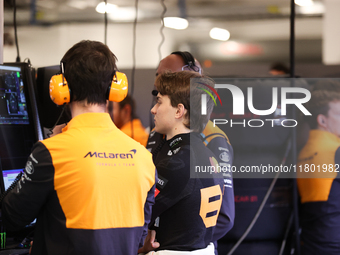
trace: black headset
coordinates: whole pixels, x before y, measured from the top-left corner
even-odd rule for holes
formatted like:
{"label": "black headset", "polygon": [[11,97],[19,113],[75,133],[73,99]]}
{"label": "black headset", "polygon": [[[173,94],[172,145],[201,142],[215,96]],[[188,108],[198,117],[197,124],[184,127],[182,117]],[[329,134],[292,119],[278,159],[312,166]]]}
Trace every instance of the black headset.
{"label": "black headset", "polygon": [[186,65],[182,67],[187,67],[186,69],[182,69],[182,70],[186,70],[193,71],[197,72],[201,74],[201,68],[195,64],[195,59],[192,54],[186,51],[176,51],[171,53],[172,54],[181,56],[185,64]]}

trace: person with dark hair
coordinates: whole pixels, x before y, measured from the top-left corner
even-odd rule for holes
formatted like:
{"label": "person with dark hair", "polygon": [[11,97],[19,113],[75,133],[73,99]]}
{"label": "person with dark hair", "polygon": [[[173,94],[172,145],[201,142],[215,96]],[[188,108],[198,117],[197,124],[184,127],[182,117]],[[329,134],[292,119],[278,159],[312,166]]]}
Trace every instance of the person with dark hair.
{"label": "person with dark hair", "polygon": [[278,63],[273,63],[270,67],[269,73],[272,75],[276,76],[279,75],[283,76],[289,74],[289,70],[287,66],[284,64],[280,62],[276,62]]}
{"label": "person with dark hair", "polygon": [[[224,190],[223,177],[221,173],[210,174],[197,172],[197,166],[213,167],[217,170],[217,162],[213,153],[203,144],[200,134],[208,121],[214,105],[213,99],[209,97],[207,101],[207,115],[202,115],[200,109],[201,94],[207,93],[198,88],[203,83],[212,86],[214,82],[196,72],[188,71],[181,71],[176,73],[168,72],[158,75],[155,84],[157,90],[152,93],[157,96],[156,105],[150,110],[154,116],[156,132],[166,135],[163,145],[159,146],[153,154],[153,159],[157,169],[158,179],[156,186],[156,192],[155,205],[153,206],[151,223],[149,228],[156,231],[155,236],[157,240],[157,252],[151,254],[164,255],[172,252],[179,251],[183,254],[196,254],[213,255],[215,251],[213,243],[213,235],[220,209],[221,211],[222,197]],[[148,246],[150,243],[147,237],[145,246],[139,252],[149,252]],[[195,82],[190,85],[190,80],[196,78]]]}
{"label": "person with dark hair", "polygon": [[156,172],[149,152],[141,145],[125,135],[115,126],[106,110],[106,101],[117,94],[108,91],[113,82],[118,78],[115,56],[104,43],[93,41],[81,41],[68,50],[61,61],[63,81],[62,87],[68,86],[70,91],[70,107],[72,118],[60,134],[36,143],[28,159],[24,174],[13,190],[6,195],[2,203],[2,215],[5,226],[10,230],[18,230],[37,218],[34,237],[34,243],[31,254],[46,254],[83,255],[87,254],[110,255],[135,255],[143,242],[151,216],[151,208],[154,201],[155,178]]}
{"label": "person with dark hair", "polygon": [[[233,149],[226,134],[217,126],[213,125],[212,121],[209,120],[201,134],[204,139],[204,143],[215,155],[215,157],[221,167],[231,167],[233,163]],[[215,249],[215,254],[217,254],[217,241],[224,236],[233,227],[235,215],[234,195],[232,173],[224,173],[225,190],[223,194],[222,210],[220,212],[214,231],[213,237]],[[200,63],[195,59],[191,53],[177,51],[169,55],[160,61],[156,74],[156,78],[161,74],[167,71],[178,72],[184,70],[193,71],[200,74],[203,73]],[[163,143],[165,138],[163,134],[159,134],[156,130],[152,130],[149,135],[149,136],[146,148],[153,153],[154,153],[158,146]]]}
{"label": "person with dark hair", "polygon": [[108,111],[112,120],[119,129],[133,139],[145,146],[147,142],[148,138],[148,134],[145,130],[145,128],[137,117],[135,113],[135,102],[131,96],[127,94],[127,96],[123,101],[119,102],[108,102]]}
{"label": "person with dark hair", "polygon": [[314,88],[311,94],[311,100],[307,103],[307,108],[312,115],[307,117],[307,121],[311,129],[309,135],[309,139],[299,154],[297,169],[297,181],[299,193],[301,201],[300,214],[301,236],[301,255],[327,254],[330,255],[340,254],[340,205],[339,201],[340,191],[339,171],[340,159],[340,87],[328,86],[326,83],[323,90],[318,86]]}

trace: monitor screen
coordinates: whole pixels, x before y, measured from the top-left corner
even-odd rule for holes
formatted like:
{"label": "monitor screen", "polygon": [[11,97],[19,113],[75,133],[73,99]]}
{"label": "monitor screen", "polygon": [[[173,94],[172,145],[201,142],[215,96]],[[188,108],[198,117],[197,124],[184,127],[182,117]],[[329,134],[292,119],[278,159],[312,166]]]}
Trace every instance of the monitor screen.
{"label": "monitor screen", "polygon": [[23,173],[23,169],[14,169],[12,170],[2,170],[2,175],[4,187],[5,191],[6,190],[9,188],[16,178],[22,171]]}
{"label": "monitor screen", "polygon": [[[2,178],[2,184],[0,180],[0,182],[2,187],[0,188],[5,191],[13,184],[20,173],[23,173],[24,170],[22,169],[20,169],[4,170],[1,171],[1,166],[0,164],[0,169],[1,173],[2,171],[2,175],[0,178]],[[35,219],[27,226],[30,226],[35,223],[36,223],[36,219]]]}
{"label": "monitor screen", "polygon": [[33,73],[28,63],[6,63],[0,66],[0,146],[0,154],[1,166],[3,170],[11,170],[24,169],[26,164],[27,159],[35,142],[42,138],[36,104],[33,80]]}
{"label": "monitor screen", "polygon": [[21,67],[11,66],[6,66],[0,65],[0,124],[29,124],[29,120],[27,108],[27,102],[24,90],[24,85],[22,72]]}

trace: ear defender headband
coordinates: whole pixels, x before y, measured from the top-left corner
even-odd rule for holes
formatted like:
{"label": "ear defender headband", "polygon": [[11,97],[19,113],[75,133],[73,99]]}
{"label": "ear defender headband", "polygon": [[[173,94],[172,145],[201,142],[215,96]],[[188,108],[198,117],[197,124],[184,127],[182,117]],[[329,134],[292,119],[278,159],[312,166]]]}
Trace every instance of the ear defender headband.
{"label": "ear defender headband", "polygon": [[182,68],[182,70],[186,70],[193,71],[197,72],[201,74],[201,68],[196,65],[195,63],[195,59],[192,54],[186,51],[177,51],[170,53],[173,54],[181,56],[185,64]]}
{"label": "ear defender headband", "polygon": [[[64,63],[62,62],[60,63],[61,69],[61,74],[58,74],[51,77],[49,88],[50,97],[53,102],[58,105],[63,105],[69,103],[71,100],[71,91],[66,80],[64,76]],[[109,101],[117,102],[121,102],[127,96],[128,90],[128,81],[126,75],[123,73],[116,71],[113,78],[112,82],[108,88],[106,96]]]}

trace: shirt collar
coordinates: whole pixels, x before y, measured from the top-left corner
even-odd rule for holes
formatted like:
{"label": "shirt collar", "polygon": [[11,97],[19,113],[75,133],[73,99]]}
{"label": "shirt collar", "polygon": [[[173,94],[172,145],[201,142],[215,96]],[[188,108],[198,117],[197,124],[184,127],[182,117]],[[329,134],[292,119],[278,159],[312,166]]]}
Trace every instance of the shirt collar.
{"label": "shirt collar", "polygon": [[66,127],[64,127],[62,131],[64,132],[69,129],[71,129],[74,127],[91,127],[102,128],[106,128],[109,126],[113,126],[111,127],[117,128],[114,124],[110,117],[108,113],[94,113],[90,112],[92,113],[85,113],[75,116],[77,117],[72,118],[70,122],[68,123]]}

